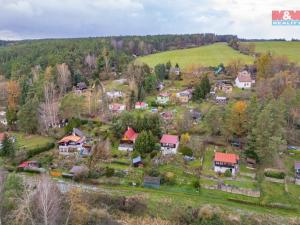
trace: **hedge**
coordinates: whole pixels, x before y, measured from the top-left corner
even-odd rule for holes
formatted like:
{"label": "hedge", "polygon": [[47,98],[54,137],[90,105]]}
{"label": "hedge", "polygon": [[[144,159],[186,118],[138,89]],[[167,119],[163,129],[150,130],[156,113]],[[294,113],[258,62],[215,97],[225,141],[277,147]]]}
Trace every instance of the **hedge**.
{"label": "hedge", "polygon": [[268,177],[279,179],[284,179],[285,177],[285,173],[280,171],[276,171],[268,170],[269,171],[265,171],[264,174],[267,178]]}
{"label": "hedge", "polygon": [[49,150],[55,147],[55,144],[53,143],[48,143],[47,145],[40,147],[36,147],[38,148],[31,149],[26,152],[26,157],[29,158],[30,158],[36,155]]}
{"label": "hedge", "polygon": [[246,200],[231,198],[227,198],[228,201],[244,204],[257,206],[269,208],[275,208],[289,210],[295,211],[298,209],[290,205],[276,204],[265,204],[258,202],[251,202]]}

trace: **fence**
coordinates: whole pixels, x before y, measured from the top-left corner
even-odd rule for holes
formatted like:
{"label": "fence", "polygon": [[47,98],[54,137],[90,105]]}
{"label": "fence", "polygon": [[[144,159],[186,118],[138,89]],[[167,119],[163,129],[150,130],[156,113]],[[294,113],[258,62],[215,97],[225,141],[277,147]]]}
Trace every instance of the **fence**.
{"label": "fence", "polygon": [[253,197],[260,197],[260,191],[256,190],[240,188],[234,187],[236,186],[224,185],[214,185],[212,186],[206,185],[201,186],[206,189],[217,190],[219,190],[230,193],[242,195]]}

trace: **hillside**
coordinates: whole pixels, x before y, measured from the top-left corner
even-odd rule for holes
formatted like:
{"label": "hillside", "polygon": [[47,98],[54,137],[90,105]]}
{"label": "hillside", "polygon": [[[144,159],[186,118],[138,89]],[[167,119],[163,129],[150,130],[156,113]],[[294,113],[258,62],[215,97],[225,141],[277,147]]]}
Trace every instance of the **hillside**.
{"label": "hillside", "polygon": [[265,42],[254,42],[256,47],[256,50],[254,51],[261,53],[269,51],[277,55],[284,55],[288,57],[291,61],[299,63],[300,61],[300,53],[299,55],[300,49],[300,42],[296,42],[272,41],[267,41]]}
{"label": "hillside", "polygon": [[245,63],[250,63],[253,61],[250,56],[243,55],[232,49],[228,47],[226,43],[218,43],[210,45],[194,48],[178,50],[168,51],[150,55],[138,58],[138,60],[147,63],[150,67],[154,67],[157,64],[161,63],[165,63],[170,60],[172,64],[178,63],[181,68],[185,68],[191,64],[196,64],[206,66],[215,66],[221,63],[225,65],[233,59],[239,58]]}

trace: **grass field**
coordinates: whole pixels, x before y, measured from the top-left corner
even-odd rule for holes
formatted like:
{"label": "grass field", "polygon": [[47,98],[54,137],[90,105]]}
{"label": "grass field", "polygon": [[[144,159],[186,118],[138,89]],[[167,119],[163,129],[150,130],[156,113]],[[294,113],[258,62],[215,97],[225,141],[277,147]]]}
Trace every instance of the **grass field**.
{"label": "grass field", "polygon": [[254,42],[256,47],[255,51],[261,53],[269,51],[277,55],[283,55],[288,57],[291,61],[299,63],[300,61],[300,53],[299,55],[300,49],[300,42],[286,42],[280,41],[276,42],[272,41],[267,41],[269,42]]}
{"label": "grass field", "polygon": [[25,135],[24,133],[18,132],[10,132],[10,135],[16,137],[16,141],[17,145],[18,148],[23,149],[29,150],[37,147],[41,147],[46,145],[46,144],[54,142],[54,139],[47,137],[36,135]]}
{"label": "grass field", "polygon": [[197,65],[208,66],[216,66],[221,63],[225,65],[233,59],[239,58],[244,63],[252,63],[253,59],[249,56],[241,54],[229,47],[228,47],[226,43],[218,43],[214,44],[200,47],[187,49],[168,51],[154,54],[138,58],[137,60],[146,63],[151,67],[153,67],[160,63],[165,63],[170,60],[173,66],[178,63],[181,68],[184,69],[189,65],[193,64]]}

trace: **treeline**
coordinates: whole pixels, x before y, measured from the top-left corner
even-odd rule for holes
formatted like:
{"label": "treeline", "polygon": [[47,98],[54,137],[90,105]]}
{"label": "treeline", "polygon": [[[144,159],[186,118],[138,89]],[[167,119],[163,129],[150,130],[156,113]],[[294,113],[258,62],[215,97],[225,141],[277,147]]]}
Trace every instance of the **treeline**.
{"label": "treeline", "polygon": [[[24,74],[29,73],[31,68],[36,65],[40,65],[43,70],[48,66],[54,66],[57,64],[66,63],[70,68],[71,72],[78,70],[84,73],[88,72],[85,66],[87,63],[86,57],[90,55],[90,61],[97,61],[97,69],[101,69],[104,65],[108,63],[114,72],[121,72],[125,69],[129,61],[133,60],[135,56],[151,54],[156,52],[174,49],[194,47],[219,42],[227,42],[238,37],[231,35],[199,34],[187,34],[185,35],[167,35],[139,36],[109,37],[69,39],[32,40],[17,42],[13,45],[10,45],[0,49],[0,74],[8,78],[15,77],[19,77]],[[102,55],[104,47],[109,52],[110,58],[109,62],[104,61]],[[5,46],[7,42],[3,41],[0,44],[4,42]],[[94,73],[99,72],[94,70]]]}

